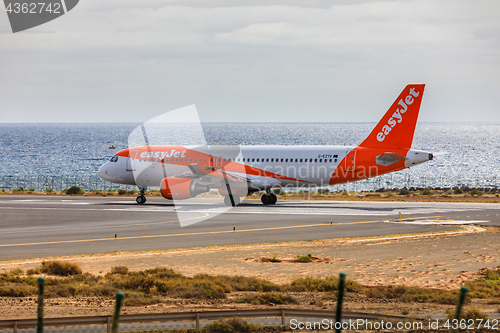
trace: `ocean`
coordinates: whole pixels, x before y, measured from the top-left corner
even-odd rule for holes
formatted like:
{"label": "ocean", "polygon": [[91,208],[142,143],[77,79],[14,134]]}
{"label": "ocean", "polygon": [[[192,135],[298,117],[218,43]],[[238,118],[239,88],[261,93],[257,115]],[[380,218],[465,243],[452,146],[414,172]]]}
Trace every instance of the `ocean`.
{"label": "ocean", "polygon": [[[0,124],[0,188],[12,189],[19,187],[41,189],[51,187],[55,189],[66,188],[73,184],[86,188],[118,188],[97,178],[97,169],[116,152],[127,147],[129,134],[140,124],[134,123],[95,123],[47,124]],[[497,187],[500,174],[500,123],[418,123],[412,148],[434,153],[435,157],[433,161],[395,173],[347,185],[349,190],[371,190],[382,187],[449,187],[466,185],[472,187]],[[362,142],[374,127],[376,123],[204,123],[202,125],[207,143],[231,143],[241,145],[340,145],[355,146]],[[108,149],[113,144],[117,149]],[[341,185],[335,189],[344,189]]]}

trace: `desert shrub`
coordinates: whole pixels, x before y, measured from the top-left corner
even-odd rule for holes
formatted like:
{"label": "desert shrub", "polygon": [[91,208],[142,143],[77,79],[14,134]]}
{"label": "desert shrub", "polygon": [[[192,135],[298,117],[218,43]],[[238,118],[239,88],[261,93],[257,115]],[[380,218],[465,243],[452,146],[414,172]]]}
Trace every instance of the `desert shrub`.
{"label": "desert shrub", "polygon": [[127,191],[123,189],[119,189],[117,193],[119,194],[117,195],[123,195],[127,194]]}
{"label": "desert shrub", "polygon": [[40,274],[41,272],[41,271],[40,267],[35,267],[37,268],[29,269],[27,271],[27,275],[29,276],[37,274]]}
{"label": "desert shrub", "polygon": [[128,193],[126,194],[133,195],[135,194],[139,191],[134,190],[130,190],[126,192]]}
{"label": "desert shrub", "polygon": [[36,190],[34,188],[30,188],[29,190],[28,188],[28,192],[33,192]]}
{"label": "desert shrub", "polygon": [[398,193],[398,195],[409,195],[410,193],[410,191],[408,189],[404,188],[402,189],[400,189]]}
{"label": "desert shrub", "polygon": [[129,267],[121,265],[123,266],[116,266],[111,268],[111,274],[127,275],[128,273],[128,268]]}
{"label": "desert shrub", "polygon": [[32,286],[21,284],[13,284],[11,285],[5,285],[0,287],[0,296],[7,297],[24,297],[36,294],[37,290],[34,286]]}
{"label": "desert shrub", "polygon": [[464,284],[470,289],[468,295],[475,298],[479,298],[500,297],[500,270],[493,271],[493,270],[486,269],[482,271],[480,277],[474,281],[468,281]]}
{"label": "desert shrub", "polygon": [[259,326],[240,319],[235,318],[231,318],[226,321],[233,327],[235,331],[240,332],[250,332],[256,330]]}
{"label": "desert shrub", "polygon": [[251,332],[259,328],[259,326],[236,318],[225,320],[217,320],[212,322],[204,327],[202,331],[209,332],[225,333],[238,332]]}
{"label": "desert shrub", "polygon": [[66,194],[69,195],[79,195],[84,193],[84,192],[80,187],[76,186],[73,186],[66,190]]}
{"label": "desert shrub", "polygon": [[[474,319],[472,320],[481,319],[485,320],[488,319],[488,316],[477,309],[473,308],[471,308],[464,313],[464,312],[462,312],[460,318],[467,320]],[[449,310],[447,313],[447,319],[454,319],[456,316],[456,311],[454,310]]]}
{"label": "desert shrub", "polygon": [[262,294],[258,294],[246,296],[242,298],[237,301],[239,303],[248,303],[257,305],[260,304],[284,304],[297,303],[296,299],[290,296],[277,293],[266,293]]}
{"label": "desert shrub", "polygon": [[307,263],[312,262],[313,258],[311,254],[307,254],[309,255],[297,256],[296,261],[296,262],[303,263]]}
{"label": "desert shrub", "polygon": [[282,260],[278,259],[276,254],[274,255],[272,256],[274,257],[268,258],[262,258],[261,261],[264,262],[280,263],[281,261]]}
{"label": "desert shrub", "polygon": [[88,285],[76,283],[72,281],[64,281],[61,283],[57,283],[48,285],[45,291],[45,295],[48,297],[65,297],[86,296],[93,296],[94,294],[93,288]]}
{"label": "desert shrub", "polygon": [[8,273],[15,276],[17,276],[24,275],[24,271],[22,269],[18,268],[12,270]]}
{"label": "desert shrub", "polygon": [[[399,299],[403,301],[425,303],[427,302],[443,304],[456,304],[458,300],[458,291],[451,291],[428,289],[416,287],[399,286],[389,285],[391,286],[386,286],[370,288],[366,288],[364,292],[368,297],[372,298],[395,299]],[[466,303],[470,301],[470,297],[466,299]]]}
{"label": "desert shrub", "polygon": [[428,196],[432,195],[432,192],[429,190],[424,190],[422,193],[422,195],[424,195]]}
{"label": "desert shrub", "polygon": [[69,262],[53,261],[44,262],[42,264],[41,272],[47,274],[51,275],[66,276],[81,274],[82,271],[78,264]]}
{"label": "desert shrub", "polygon": [[471,195],[476,196],[482,196],[484,193],[478,189],[473,189],[470,193]]}
{"label": "desert shrub", "polygon": [[46,189],[46,193],[52,193],[55,191],[53,189],[49,188],[50,189]]}
{"label": "desert shrub", "polygon": [[[294,279],[289,286],[290,291],[296,291],[300,292],[302,291],[325,292],[338,291],[339,279],[336,277],[316,278],[310,277],[303,278]],[[354,281],[350,280],[346,280],[345,284],[347,292],[354,292],[359,293],[363,291],[363,287],[358,283]]]}
{"label": "desert shrub", "polygon": [[147,297],[141,294],[133,293],[126,293],[125,296],[123,303],[124,306],[141,306],[154,304],[158,304],[163,302],[161,298],[157,297]]}
{"label": "desert shrub", "polygon": [[117,291],[117,289],[111,285],[109,284],[101,284],[94,288],[94,291],[95,295],[102,296],[114,296]]}
{"label": "desert shrub", "polygon": [[457,188],[454,190],[454,194],[463,194],[463,191],[461,189]]}
{"label": "desert shrub", "polygon": [[233,326],[228,323],[227,321],[221,320],[216,320],[209,324],[202,329],[206,332],[228,333],[234,332],[235,331]]}

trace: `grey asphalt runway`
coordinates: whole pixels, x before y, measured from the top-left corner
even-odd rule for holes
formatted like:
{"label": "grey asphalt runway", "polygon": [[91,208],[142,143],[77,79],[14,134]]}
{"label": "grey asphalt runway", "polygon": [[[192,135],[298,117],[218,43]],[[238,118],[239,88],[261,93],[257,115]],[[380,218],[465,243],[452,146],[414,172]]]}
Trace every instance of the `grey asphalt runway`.
{"label": "grey asphalt runway", "polygon": [[[99,253],[106,252],[155,250],[217,245],[248,244],[301,240],[307,240],[422,232],[454,229],[455,227],[444,224],[431,224],[420,220],[457,220],[450,223],[472,223],[486,225],[500,225],[500,205],[488,203],[435,203],[389,202],[282,200],[273,206],[264,206],[257,200],[245,200],[240,206],[227,210],[219,200],[207,199],[195,199],[176,207],[170,202],[162,198],[149,198],[145,205],[138,206],[132,197],[0,196],[0,260],[8,260],[38,257]],[[184,223],[199,222],[181,228],[176,211]],[[396,222],[400,210],[405,221]]]}

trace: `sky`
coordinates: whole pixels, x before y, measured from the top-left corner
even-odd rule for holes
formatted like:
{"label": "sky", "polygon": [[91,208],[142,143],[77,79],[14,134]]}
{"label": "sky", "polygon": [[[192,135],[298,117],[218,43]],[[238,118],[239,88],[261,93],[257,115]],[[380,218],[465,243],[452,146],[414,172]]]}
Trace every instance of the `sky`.
{"label": "sky", "polygon": [[12,34],[4,6],[0,5],[0,122],[144,122],[165,112],[193,104],[197,107],[201,121],[232,122],[377,122],[408,83],[422,83],[426,85],[419,121],[434,122],[500,122],[500,0],[475,1],[453,0],[383,1],[231,0],[196,1],[190,0],[81,0],[73,10],[52,21],[24,32]]}

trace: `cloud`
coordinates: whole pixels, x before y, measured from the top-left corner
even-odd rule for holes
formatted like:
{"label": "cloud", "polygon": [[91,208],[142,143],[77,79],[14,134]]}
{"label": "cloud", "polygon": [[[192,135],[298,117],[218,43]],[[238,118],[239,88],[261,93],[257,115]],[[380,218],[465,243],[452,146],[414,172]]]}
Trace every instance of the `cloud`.
{"label": "cloud", "polygon": [[[494,1],[370,1],[294,1],[177,1],[85,0],[65,16],[31,31],[53,33],[3,34],[0,43],[0,97],[8,114],[2,121],[117,121],[142,121],[169,110],[196,103],[202,117],[204,112],[211,120],[228,121],[360,121],[376,121],[405,85],[411,82],[428,84],[424,106],[431,111],[421,113],[424,120],[500,120],[496,107],[500,101],[497,91],[499,87],[500,2]],[[470,107],[479,109],[471,116]]]}

